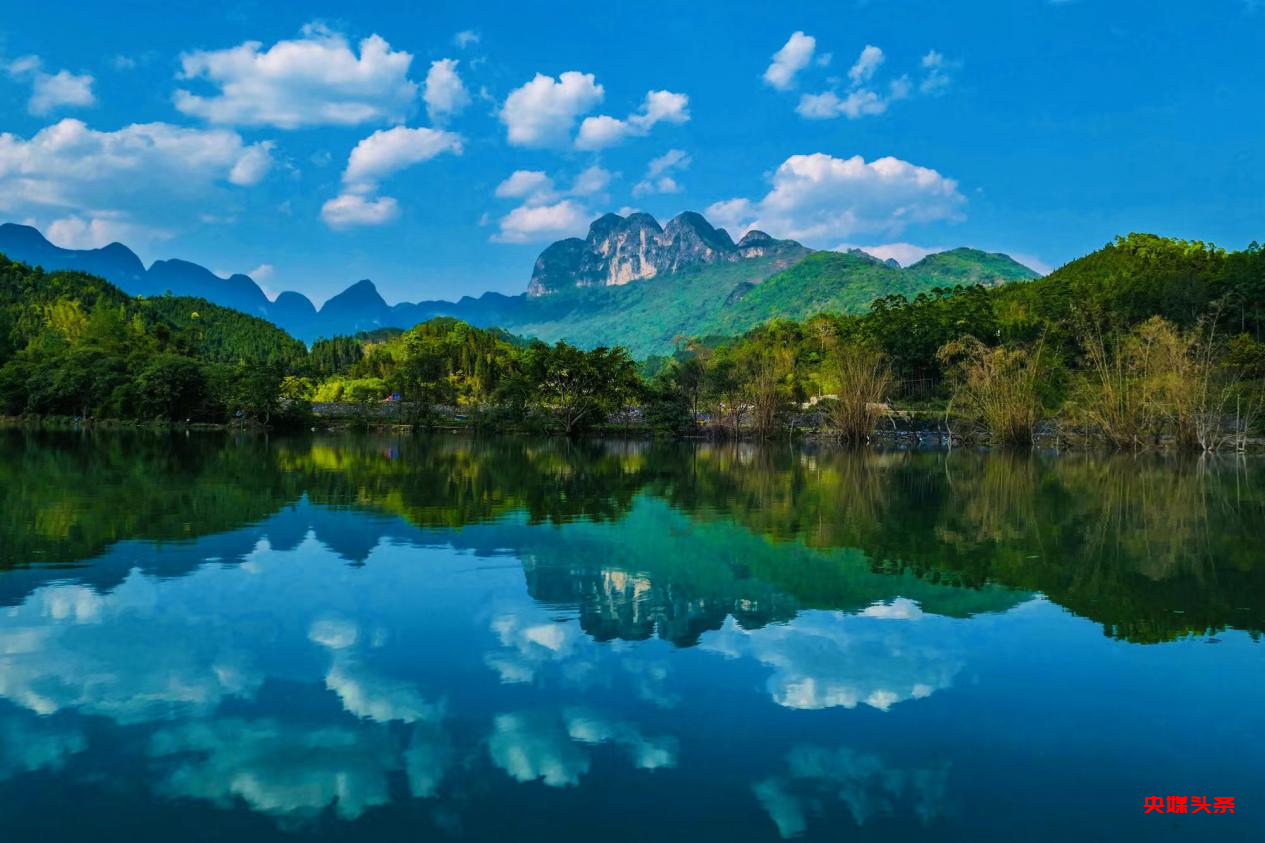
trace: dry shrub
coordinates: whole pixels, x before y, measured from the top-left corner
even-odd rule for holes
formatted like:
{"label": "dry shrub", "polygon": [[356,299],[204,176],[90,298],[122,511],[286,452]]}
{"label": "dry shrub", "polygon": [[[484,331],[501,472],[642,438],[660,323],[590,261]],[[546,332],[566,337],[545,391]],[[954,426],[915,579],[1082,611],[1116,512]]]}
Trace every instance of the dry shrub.
{"label": "dry shrub", "polygon": [[887,412],[886,401],[892,382],[891,369],[883,355],[874,349],[861,346],[850,346],[836,350],[831,358],[826,382],[836,397],[825,408],[831,429],[840,439],[850,442],[864,442],[873,432],[878,422]]}
{"label": "dry shrub", "polygon": [[1204,321],[1186,333],[1157,315],[1142,323],[1108,349],[1100,331],[1089,331],[1083,339],[1089,363],[1089,378],[1078,395],[1077,408],[1088,427],[1116,447],[1131,448],[1168,443],[1178,450],[1215,450],[1230,444],[1241,445],[1258,406],[1254,400],[1244,403],[1241,372],[1222,364],[1222,347],[1215,330],[1215,320]]}
{"label": "dry shrub", "polygon": [[946,344],[938,353],[940,360],[951,367],[956,380],[953,405],[988,435],[996,445],[1030,447],[1044,410],[1039,393],[1041,373],[1041,347],[1031,350],[1022,348],[990,347],[973,337],[968,336]]}

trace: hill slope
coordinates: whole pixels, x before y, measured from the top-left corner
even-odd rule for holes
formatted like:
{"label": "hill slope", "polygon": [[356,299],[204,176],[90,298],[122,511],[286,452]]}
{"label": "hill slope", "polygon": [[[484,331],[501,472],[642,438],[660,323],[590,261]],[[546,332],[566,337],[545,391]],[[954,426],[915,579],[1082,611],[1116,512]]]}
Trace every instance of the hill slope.
{"label": "hill slope", "polygon": [[1037,275],[1004,255],[963,248],[932,255],[905,269],[862,253],[813,252],[799,244],[752,230],[735,244],[725,230],[714,228],[699,214],[685,212],[661,227],[649,214],[605,215],[592,223],[587,238],[559,241],[540,253],[527,294],[512,296],[496,293],[450,301],[386,303],[370,280],[361,280],[316,308],[300,293],[284,292],[273,302],[244,274],[222,279],[199,265],[177,260],[158,261],[146,269],[135,254],[120,244],[82,251],[57,248],[32,227],[0,224],[0,253],[52,270],[67,268],[97,273],[133,296],[196,296],[269,321],[305,341],[394,327],[407,328],[438,316],[451,316],[480,327],[500,327],[515,334],[552,341],[564,338],[580,346],[624,345],[637,357],[667,353],[679,336],[736,335],[775,318],[804,319],[818,312],[859,313],[876,298],[897,293],[911,296],[931,288],[981,283],[990,286]]}

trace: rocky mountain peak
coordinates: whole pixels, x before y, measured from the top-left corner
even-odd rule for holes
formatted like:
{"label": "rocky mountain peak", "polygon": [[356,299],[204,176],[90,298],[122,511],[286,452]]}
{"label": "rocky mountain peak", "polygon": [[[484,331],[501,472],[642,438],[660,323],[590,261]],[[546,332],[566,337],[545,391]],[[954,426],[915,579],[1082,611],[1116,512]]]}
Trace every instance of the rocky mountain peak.
{"label": "rocky mountain peak", "polygon": [[686,211],[661,226],[651,214],[633,213],[626,217],[607,213],[593,222],[585,239],[571,238],[553,243],[542,252],[535,264],[527,295],[535,297],[576,287],[616,286],[677,272],[693,266],[738,261],[769,254],[792,253],[798,258],[808,251],[795,242],[776,240],[765,233],[753,240],[744,237],[747,246],[736,245],[728,233],[711,225],[700,213]]}

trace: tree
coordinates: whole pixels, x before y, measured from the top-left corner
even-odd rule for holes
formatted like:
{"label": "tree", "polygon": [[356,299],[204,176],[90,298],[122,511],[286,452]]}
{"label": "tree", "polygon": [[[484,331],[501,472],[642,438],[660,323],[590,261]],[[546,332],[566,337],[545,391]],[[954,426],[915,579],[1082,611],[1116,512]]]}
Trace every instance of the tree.
{"label": "tree", "polygon": [[587,352],[561,341],[552,346],[536,341],[525,352],[520,376],[535,389],[535,403],[551,416],[562,431],[569,436],[583,428],[598,423],[632,397],[639,382],[635,366],[624,349],[600,347]]}
{"label": "tree", "polygon": [[135,388],[136,414],[138,418],[185,419],[198,417],[203,414],[208,397],[207,379],[202,367],[197,361],[180,355],[165,353],[155,356],[136,378]]}

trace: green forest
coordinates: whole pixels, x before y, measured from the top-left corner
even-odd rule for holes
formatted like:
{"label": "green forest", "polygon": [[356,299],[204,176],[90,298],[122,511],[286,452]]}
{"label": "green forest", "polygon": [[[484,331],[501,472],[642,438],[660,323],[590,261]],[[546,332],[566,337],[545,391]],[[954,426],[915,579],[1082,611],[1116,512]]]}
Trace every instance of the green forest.
{"label": "green forest", "polygon": [[[411,328],[315,341],[310,349],[270,323],[190,297],[131,298],[101,279],[74,272],[48,273],[0,258],[0,415],[74,420],[298,426],[336,405],[353,425],[386,422],[422,428],[442,424],[574,434],[612,424],[670,435],[779,436],[801,431],[859,441],[903,418],[942,419],[956,437],[1023,446],[1045,433],[1123,447],[1242,448],[1256,430],[1265,376],[1265,253],[1255,244],[1241,251],[1134,233],[1038,279],[984,287],[963,271],[959,286],[904,293],[876,288],[831,291],[832,302],[859,295],[873,300],[863,315],[819,313],[800,320],[774,320],[737,337],[680,335],[674,354],[636,361],[626,349],[539,342],[441,317]],[[858,257],[819,252],[786,273],[801,291],[830,289]],[[775,290],[753,286],[738,303],[786,293],[786,281]],[[954,278],[951,264],[935,271]]]}

